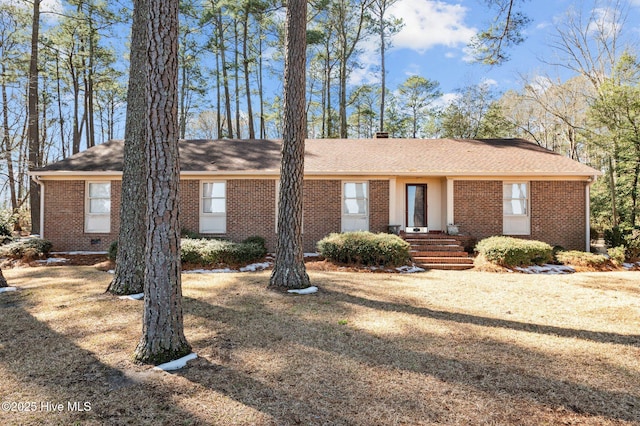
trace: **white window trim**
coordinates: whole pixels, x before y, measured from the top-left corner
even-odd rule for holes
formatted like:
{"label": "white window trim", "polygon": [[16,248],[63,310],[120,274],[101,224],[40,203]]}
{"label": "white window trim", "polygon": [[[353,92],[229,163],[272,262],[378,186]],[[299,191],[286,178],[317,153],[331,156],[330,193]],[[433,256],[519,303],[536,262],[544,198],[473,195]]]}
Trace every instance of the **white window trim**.
{"label": "white window trim", "polygon": [[[348,231],[345,225],[345,219],[361,217],[362,216],[366,216],[367,230],[370,226],[370,181],[364,180],[342,180],[341,183],[341,231],[344,232]],[[352,183],[356,184],[360,183],[365,184],[365,213],[359,213],[355,214],[346,212],[345,203],[346,199],[345,188],[345,184]]]}
{"label": "white window trim", "polygon": [[[201,180],[199,183],[199,233],[206,234],[222,234],[226,233],[227,224],[228,198],[228,185],[226,180]],[[223,183],[225,191],[224,197],[225,203],[225,209],[224,213],[215,212],[213,213],[206,213],[203,211],[204,187],[205,184],[212,184],[214,183]],[[202,218],[223,218],[223,227],[216,229],[204,228]],[[219,199],[219,197],[214,197],[214,199]]]}
{"label": "white window trim", "polygon": [[[343,216],[360,216],[364,215],[369,216],[369,181],[363,180],[355,181],[347,180],[343,180],[342,183],[341,207]],[[365,190],[366,188],[364,200],[366,201],[365,206],[365,213],[355,213],[357,214],[349,213],[345,212],[345,203],[346,199],[345,190],[345,184],[349,183],[360,184],[365,184]]]}
{"label": "white window trim", "polygon": [[[531,235],[531,183],[528,181],[503,181],[502,203],[503,213],[503,235]],[[504,185],[525,184],[526,186],[526,214],[506,214],[504,211],[504,205],[505,201],[514,199],[514,198],[505,198],[504,195]],[[511,220],[526,220],[526,229],[521,232],[505,232],[505,226],[504,222]]]}
{"label": "white window trim", "polygon": [[[96,233],[94,234],[111,233],[111,181],[85,181],[85,209],[84,232],[87,233]],[[110,193],[109,200],[109,213],[93,213],[90,211],[91,207],[90,186],[92,184],[109,184]],[[101,228],[95,228],[89,224],[100,218],[105,218],[107,225]]]}

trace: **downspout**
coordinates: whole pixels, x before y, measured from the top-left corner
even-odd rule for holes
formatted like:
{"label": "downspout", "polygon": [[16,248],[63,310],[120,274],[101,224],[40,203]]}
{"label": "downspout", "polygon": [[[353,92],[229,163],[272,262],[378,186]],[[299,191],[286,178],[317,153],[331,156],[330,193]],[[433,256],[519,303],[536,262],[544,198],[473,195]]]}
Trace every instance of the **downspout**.
{"label": "downspout", "polygon": [[43,181],[36,175],[32,173],[31,179],[40,186],[40,238],[44,240],[44,213],[45,187]]}
{"label": "downspout", "polygon": [[587,179],[587,184],[585,187],[585,217],[586,229],[585,236],[586,234],[585,249],[586,252],[590,252],[591,246],[590,223],[590,188],[597,178],[597,176],[592,176]]}

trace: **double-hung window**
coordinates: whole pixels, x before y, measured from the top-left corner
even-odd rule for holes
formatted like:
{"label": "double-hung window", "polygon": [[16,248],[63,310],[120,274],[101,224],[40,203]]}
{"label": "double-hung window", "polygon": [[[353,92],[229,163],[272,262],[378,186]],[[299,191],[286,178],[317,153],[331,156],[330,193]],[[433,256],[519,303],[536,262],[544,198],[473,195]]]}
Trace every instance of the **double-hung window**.
{"label": "double-hung window", "polygon": [[530,216],[529,207],[530,203],[529,186],[528,182],[505,182],[503,185],[503,233],[506,235],[530,235]]}
{"label": "double-hung window", "polygon": [[343,182],[342,222],[342,232],[362,230],[369,230],[369,206],[368,182],[363,181],[361,182]]}
{"label": "double-hung window", "polygon": [[201,183],[200,212],[200,233],[226,233],[226,181],[210,181]]}
{"label": "double-hung window", "polygon": [[87,182],[85,191],[86,195],[85,200],[85,232],[90,233],[110,233],[111,193],[111,186],[110,182]]}

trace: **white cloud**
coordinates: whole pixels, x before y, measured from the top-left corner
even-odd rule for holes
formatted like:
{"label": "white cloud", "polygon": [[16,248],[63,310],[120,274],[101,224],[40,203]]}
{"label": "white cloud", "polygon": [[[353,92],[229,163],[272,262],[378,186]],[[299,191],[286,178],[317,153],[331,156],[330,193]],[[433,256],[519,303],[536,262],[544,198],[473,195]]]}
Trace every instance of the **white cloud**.
{"label": "white cloud", "polygon": [[[63,12],[63,6],[60,0],[42,0],[40,6],[40,17],[45,23],[49,23],[53,24],[57,22],[60,16]],[[0,4],[13,4],[28,11],[31,15],[33,9],[33,5],[29,2],[17,2],[13,0],[0,0]]]}
{"label": "white cloud", "polygon": [[608,38],[614,37],[620,30],[619,15],[619,11],[611,8],[594,8],[592,12],[593,21],[589,23],[588,28],[587,27],[589,33],[604,36]]}
{"label": "white cloud", "polygon": [[[403,19],[403,26],[400,32],[393,37],[390,49],[408,49],[413,50],[421,54],[436,46],[445,46],[451,48],[457,48],[463,46],[462,50],[465,54],[461,58],[467,62],[474,60],[466,46],[470,40],[477,32],[475,28],[466,26],[464,22],[468,9],[460,5],[454,5],[438,0],[400,0],[389,9],[388,15]],[[379,70],[375,70],[379,65],[379,42],[377,37],[370,37],[360,45],[362,50],[358,57],[359,68],[353,70],[350,75],[349,84],[356,85],[368,83],[373,84],[380,82]],[[408,68],[406,74],[410,76],[420,74],[419,67]],[[457,55],[450,50],[445,56],[452,58]]]}
{"label": "white cloud", "polygon": [[489,87],[494,86],[498,86],[498,82],[496,80],[488,78],[483,78],[480,84]]}
{"label": "white cloud", "polygon": [[402,19],[405,27],[393,37],[393,48],[406,48],[423,53],[433,47],[440,45],[450,47],[456,47],[467,44],[477,31],[475,28],[467,26],[464,22],[468,9],[464,6],[451,4],[441,1],[417,0],[400,0],[390,8],[389,14]]}

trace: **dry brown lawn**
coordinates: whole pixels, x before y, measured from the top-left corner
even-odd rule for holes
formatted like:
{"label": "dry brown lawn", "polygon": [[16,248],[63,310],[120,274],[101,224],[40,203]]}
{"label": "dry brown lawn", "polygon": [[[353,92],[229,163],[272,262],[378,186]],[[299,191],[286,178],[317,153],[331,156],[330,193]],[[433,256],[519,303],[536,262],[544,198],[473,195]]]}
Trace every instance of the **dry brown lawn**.
{"label": "dry brown lawn", "polygon": [[199,358],[177,373],[158,372],[132,362],[131,356],[140,336],[142,302],[120,300],[103,293],[112,276],[88,266],[64,266],[5,270],[5,276],[19,291],[0,295],[0,425],[78,424],[221,425],[239,424],[256,425],[417,425],[421,424],[574,425],[640,424],[640,274],[636,272],[583,273],[561,276],[434,271],[411,275],[311,271],[311,279],[322,291],[312,296],[291,296],[265,290],[270,272],[209,275],[183,275],[185,333]]}

